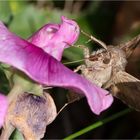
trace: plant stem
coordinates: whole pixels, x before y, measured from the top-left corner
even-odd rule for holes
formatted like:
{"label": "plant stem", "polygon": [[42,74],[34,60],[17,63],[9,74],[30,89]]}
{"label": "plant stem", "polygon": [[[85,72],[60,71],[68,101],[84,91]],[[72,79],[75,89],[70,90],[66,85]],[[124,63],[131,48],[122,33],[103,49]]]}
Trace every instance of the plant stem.
{"label": "plant stem", "polygon": [[11,90],[8,94],[8,98],[9,106],[13,99],[14,101],[18,95],[23,93],[25,91],[21,88],[23,87],[19,87],[21,86],[15,84]]}
{"label": "plant stem", "polygon": [[64,138],[64,140],[70,140],[78,137],[79,136],[80,136],[88,132],[101,126],[104,124],[105,124],[118,118],[125,115],[130,112],[131,112],[131,109],[126,109],[124,110],[119,112],[109,117],[102,120],[103,121],[98,121],[95,123],[77,132],[68,136],[69,137]]}

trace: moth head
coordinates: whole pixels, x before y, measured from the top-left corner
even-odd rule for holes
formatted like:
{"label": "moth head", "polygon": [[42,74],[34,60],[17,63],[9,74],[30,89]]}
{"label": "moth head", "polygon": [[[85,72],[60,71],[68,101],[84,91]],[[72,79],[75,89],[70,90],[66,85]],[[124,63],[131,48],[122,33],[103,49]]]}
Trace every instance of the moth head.
{"label": "moth head", "polygon": [[89,60],[94,62],[97,63],[101,63],[103,66],[104,64],[107,65],[111,62],[111,54],[108,50],[102,49],[101,49],[97,51],[92,53],[90,57],[89,56]]}

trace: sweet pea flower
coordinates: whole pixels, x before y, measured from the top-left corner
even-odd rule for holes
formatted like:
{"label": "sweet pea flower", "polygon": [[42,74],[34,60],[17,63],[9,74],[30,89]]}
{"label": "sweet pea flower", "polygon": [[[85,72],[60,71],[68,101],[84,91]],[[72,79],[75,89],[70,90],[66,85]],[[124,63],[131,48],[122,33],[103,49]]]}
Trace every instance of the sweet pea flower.
{"label": "sweet pea flower", "polygon": [[8,103],[7,99],[4,95],[0,94],[0,129],[2,125],[3,125],[5,116],[6,114],[7,109],[8,105]]}
{"label": "sweet pea flower", "polygon": [[24,40],[12,33],[6,28],[2,22],[0,22],[0,62],[8,64],[19,70],[23,72],[33,80],[40,84],[45,85],[43,86],[60,87],[67,88],[75,91],[76,92],[85,96],[91,109],[95,114],[99,114],[110,106],[113,100],[113,97],[107,91],[100,88],[93,84],[89,81],[84,78],[80,75],[72,71],[59,62],[62,56],[63,50],[68,47],[67,44],[71,44],[75,42],[78,37],[79,33],[79,28],[77,24],[73,21],[62,17],[62,24],[48,24],[43,27],[29,39],[29,41]]}
{"label": "sweet pea flower", "polygon": [[75,43],[79,35],[79,28],[76,22],[72,20],[69,20],[63,16],[61,17],[62,23],[60,24],[48,24],[44,26],[31,36],[28,40],[28,41],[37,46],[41,48],[46,52],[50,54],[50,55],[54,57],[58,60],[60,61],[62,57],[63,52],[65,48],[69,47],[68,44],[72,44],[71,45]]}

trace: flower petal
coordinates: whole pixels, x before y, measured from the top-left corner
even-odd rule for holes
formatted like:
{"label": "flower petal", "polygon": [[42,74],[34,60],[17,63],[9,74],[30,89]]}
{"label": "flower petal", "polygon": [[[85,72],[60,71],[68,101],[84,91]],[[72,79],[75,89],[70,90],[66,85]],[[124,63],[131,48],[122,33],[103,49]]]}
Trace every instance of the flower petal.
{"label": "flower petal", "polygon": [[64,49],[68,47],[68,44],[73,45],[71,44],[75,43],[78,38],[79,34],[79,27],[76,22],[72,20],[66,19],[66,17],[62,16],[61,18],[62,22],[59,26],[59,24],[47,24],[44,26],[32,36],[30,37],[28,41],[29,41],[33,44],[40,47],[46,52],[53,56],[54,57],[58,60],[61,60],[62,54]]}
{"label": "flower petal", "polygon": [[60,28],[59,24],[50,24],[52,23],[48,24],[45,25],[37,31],[30,37],[29,37],[28,41],[37,46],[41,48],[45,51],[47,52],[46,46],[47,48],[48,44],[48,43],[56,33],[59,29]]}
{"label": "flower petal", "polygon": [[87,99],[92,111],[96,114],[98,114],[110,106],[113,100],[112,96],[108,94],[107,96],[108,92],[94,85],[87,80],[81,76],[75,73],[66,67],[50,55],[49,54],[44,52],[41,48],[37,47],[30,43],[9,32],[3,24],[1,22],[0,27],[0,61],[11,65],[26,73],[29,77],[38,82],[45,85],[50,86],[54,86],[67,88],[72,89],[77,92],[83,94],[87,97]]}
{"label": "flower petal", "polygon": [[0,127],[3,125],[5,116],[6,114],[7,109],[8,105],[8,103],[7,99],[4,95],[0,94]]}

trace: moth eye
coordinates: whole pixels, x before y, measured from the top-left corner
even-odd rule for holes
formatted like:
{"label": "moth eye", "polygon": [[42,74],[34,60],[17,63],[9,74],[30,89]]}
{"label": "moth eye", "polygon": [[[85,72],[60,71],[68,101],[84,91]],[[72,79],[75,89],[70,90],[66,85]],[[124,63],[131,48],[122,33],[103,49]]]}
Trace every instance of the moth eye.
{"label": "moth eye", "polygon": [[89,58],[90,61],[97,61],[98,59],[97,55],[93,56],[92,54]]}
{"label": "moth eye", "polygon": [[104,64],[108,64],[110,61],[110,59],[109,58],[105,58],[103,61]]}

